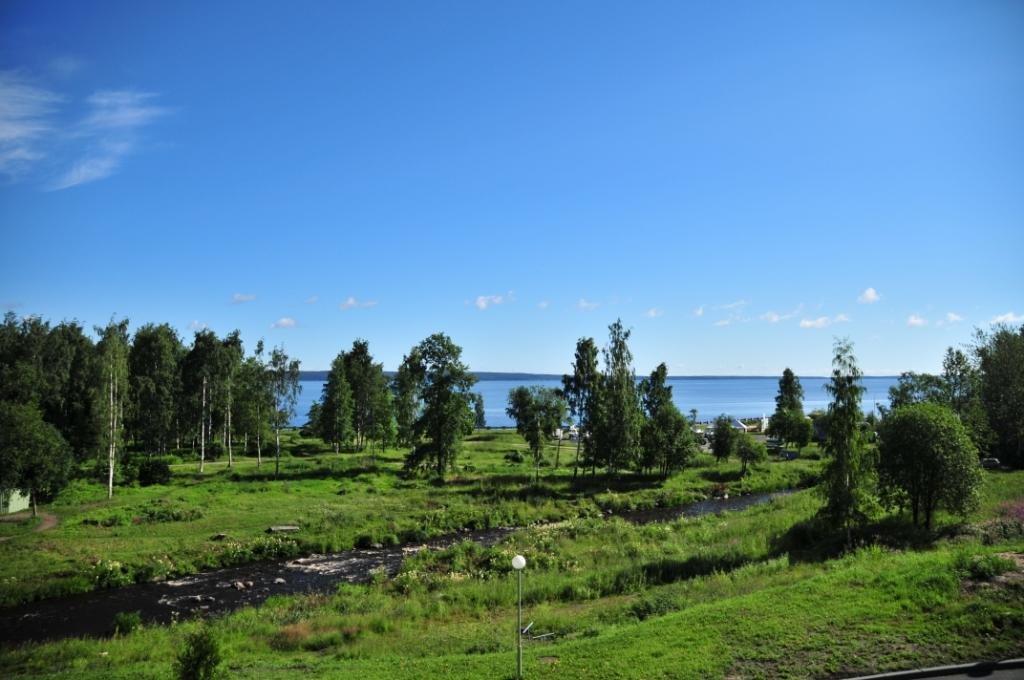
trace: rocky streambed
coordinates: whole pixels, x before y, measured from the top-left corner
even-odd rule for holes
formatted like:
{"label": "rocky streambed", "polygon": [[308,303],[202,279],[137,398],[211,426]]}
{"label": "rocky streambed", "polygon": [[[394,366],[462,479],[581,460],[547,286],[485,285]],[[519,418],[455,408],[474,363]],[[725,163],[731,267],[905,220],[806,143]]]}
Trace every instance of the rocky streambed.
{"label": "rocky streambed", "polygon": [[[110,634],[115,616],[121,612],[138,612],[145,623],[165,623],[194,616],[227,612],[246,606],[259,606],[270,596],[332,591],[341,582],[357,583],[369,581],[380,569],[391,575],[397,573],[405,556],[423,550],[440,550],[467,539],[485,546],[494,545],[521,527],[508,527],[487,530],[462,532],[424,543],[399,546],[356,549],[325,555],[314,555],[286,561],[253,564],[201,573],[163,582],[138,584],[72,596],[53,598],[0,610],[0,639],[6,644],[84,636],[100,636]],[[617,516],[639,523],[663,521],[745,509],[792,491],[712,499],[685,506],[622,513]]]}

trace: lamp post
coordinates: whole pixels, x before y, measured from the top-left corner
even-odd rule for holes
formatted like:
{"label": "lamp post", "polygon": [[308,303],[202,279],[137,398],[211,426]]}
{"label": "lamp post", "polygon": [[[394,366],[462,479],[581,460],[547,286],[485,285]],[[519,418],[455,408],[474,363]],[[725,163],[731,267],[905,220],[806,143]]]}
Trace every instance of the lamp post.
{"label": "lamp post", "polygon": [[524,556],[520,555],[515,555],[512,560],[512,566],[517,574],[517,591],[518,597],[516,622],[517,640],[517,679],[522,680],[523,676],[522,641],[522,572],[526,565],[526,560]]}

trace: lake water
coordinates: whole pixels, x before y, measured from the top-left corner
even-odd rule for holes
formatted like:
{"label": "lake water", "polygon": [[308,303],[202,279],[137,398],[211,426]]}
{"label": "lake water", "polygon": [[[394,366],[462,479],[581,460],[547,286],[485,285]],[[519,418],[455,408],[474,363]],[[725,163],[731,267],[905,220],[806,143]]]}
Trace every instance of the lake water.
{"label": "lake water", "polygon": [[[723,413],[740,418],[752,418],[773,414],[775,407],[774,399],[778,390],[778,377],[682,377],[668,379],[673,391],[673,401],[684,414],[696,407],[699,420],[709,420]],[[555,379],[508,380],[498,379],[480,380],[473,389],[483,396],[488,427],[514,427],[505,412],[509,390],[522,385],[561,388],[561,381]],[[888,405],[888,388],[897,383],[897,376],[865,377],[862,382],[866,390],[862,398],[862,408],[867,412],[878,404]],[[804,412],[826,408],[831,399],[824,388],[829,378],[821,377],[800,378],[805,393]],[[301,390],[294,425],[301,425],[306,422],[309,409],[314,400],[319,399],[323,385],[323,381],[300,381]]]}

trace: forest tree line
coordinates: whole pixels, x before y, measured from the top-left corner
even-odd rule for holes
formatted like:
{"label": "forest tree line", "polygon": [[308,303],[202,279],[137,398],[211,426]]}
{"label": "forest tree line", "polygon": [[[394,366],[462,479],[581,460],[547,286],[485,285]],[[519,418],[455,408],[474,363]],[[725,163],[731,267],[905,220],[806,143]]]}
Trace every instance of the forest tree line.
{"label": "forest tree line", "polygon": [[[254,455],[261,465],[268,439],[274,435],[275,472],[280,460],[280,432],[294,417],[300,365],[279,347],[266,352],[262,340],[247,354],[237,330],[219,338],[211,329],[198,329],[188,345],[169,324],[145,324],[130,335],[128,320],[112,320],[89,335],[78,322],[66,321],[53,325],[34,316],[19,318],[8,312],[0,329],[0,489],[25,488],[44,497],[56,490],[74,467],[94,463],[112,495],[118,466],[129,448],[150,455],[193,452],[201,470],[207,459],[225,457],[230,467],[236,454]],[[638,382],[628,341],[631,332],[616,320],[603,350],[592,338],[581,338],[561,389],[518,388],[509,395],[508,410],[539,464],[543,443],[568,421],[579,426],[573,470],[669,474],[685,465],[699,448],[693,430],[696,414],[687,419],[674,404],[664,362]],[[471,390],[476,379],[461,359],[461,348],[440,332],[412,347],[393,376],[387,376],[363,339],[333,359],[321,396],[309,413],[309,431],[340,451],[407,447],[406,468],[427,470],[439,477],[455,467],[462,438],[483,423],[483,399]],[[941,375],[903,374],[892,392],[892,411],[918,403],[937,404],[953,412],[979,455],[992,455],[1013,466],[1024,464],[1024,329],[1000,327],[978,335],[971,351],[948,350]],[[849,407],[823,414],[825,449],[833,432],[846,428],[858,435],[883,429],[860,409],[860,388],[851,351],[828,387],[839,402],[849,397]],[[785,442],[805,443],[810,434],[798,379],[786,369],[769,430]],[[710,445],[717,458],[738,456],[744,465],[764,459],[764,446],[723,425],[731,420],[722,415]]]}

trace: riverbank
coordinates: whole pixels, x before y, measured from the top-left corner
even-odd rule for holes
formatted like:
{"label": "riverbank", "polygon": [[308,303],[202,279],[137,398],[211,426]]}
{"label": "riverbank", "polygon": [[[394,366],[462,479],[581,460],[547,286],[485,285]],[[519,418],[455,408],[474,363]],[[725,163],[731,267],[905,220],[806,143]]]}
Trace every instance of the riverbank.
{"label": "riverbank", "polygon": [[[366,583],[382,574],[392,577],[402,568],[404,560],[424,551],[440,551],[467,541],[486,548],[493,546],[523,527],[503,527],[492,529],[462,532],[424,543],[386,548],[382,546],[218,570],[157,583],[136,584],[113,589],[28,603],[19,607],[0,609],[0,639],[7,643],[35,642],[73,637],[110,635],[119,612],[136,612],[143,624],[167,624],[197,616],[207,617],[222,614],[249,606],[259,606],[272,597],[316,593],[332,593],[342,583]],[[605,515],[606,519],[619,518],[637,524],[670,521],[683,517],[699,517],[743,510],[789,493],[789,491],[699,501],[687,506],[632,511],[619,515]],[[552,525],[541,525],[542,530]]]}
{"label": "riverbank", "polygon": [[[7,607],[30,601],[140,583],[158,582],[222,568],[320,554],[428,541],[463,530],[483,530],[646,509],[687,505],[715,494],[743,495],[807,486],[816,479],[821,461],[810,459],[760,465],[742,477],[739,462],[715,464],[709,456],[699,456],[694,465],[666,480],[627,473],[619,476],[581,474],[573,481],[571,462],[575,449],[569,444],[548,447],[539,485],[534,483],[525,445],[513,431],[479,431],[466,440],[458,471],[444,486],[400,473],[404,451],[334,454],[318,440],[304,439],[291,430],[284,437],[281,475],[274,480],[272,459],[266,458],[261,469],[250,458],[239,458],[230,470],[223,461],[209,463],[201,475],[194,464],[177,465],[169,485],[118,487],[109,502],[101,483],[77,481],[44,510],[60,516],[60,525],[40,535],[25,532],[0,545],[0,604]],[[268,526],[293,525],[300,529],[294,534],[267,534]]]}
{"label": "riverbank", "polygon": [[[1024,534],[1013,513],[1023,499],[1024,473],[986,473],[983,506],[967,523],[942,515],[935,533],[893,532],[891,526],[869,525],[858,538],[865,547],[843,555],[836,554],[831,534],[813,520],[822,500],[810,489],[738,512],[640,525],[621,520],[580,519],[519,531],[490,548],[470,542],[410,556],[395,576],[380,575],[367,584],[342,585],[334,594],[271,598],[261,608],[248,608],[217,619],[212,629],[230,675],[269,678],[308,676],[378,678],[455,678],[508,677],[514,665],[512,648],[516,590],[508,564],[513,553],[529,556],[524,582],[524,621],[534,622],[524,656],[528,677],[589,678],[647,678],[654,667],[667,677],[845,677],[890,669],[1021,655],[1024,636],[1024,602],[1019,563],[1004,566],[1008,556],[1024,553]],[[166,676],[184,636],[201,624],[184,621],[173,626],[148,626],[116,638],[32,644],[2,652],[0,667],[11,677],[137,678]]]}

